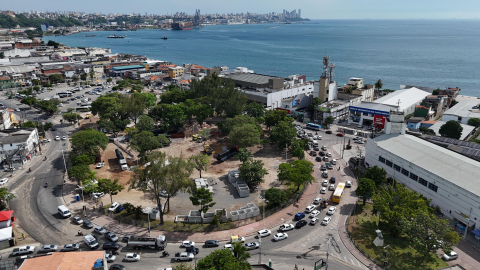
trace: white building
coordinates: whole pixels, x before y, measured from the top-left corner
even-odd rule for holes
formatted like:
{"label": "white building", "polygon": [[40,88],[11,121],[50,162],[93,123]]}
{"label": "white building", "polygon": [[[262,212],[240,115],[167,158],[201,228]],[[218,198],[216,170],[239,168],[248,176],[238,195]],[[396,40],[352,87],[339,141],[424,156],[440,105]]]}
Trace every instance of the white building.
{"label": "white building", "polygon": [[480,118],[479,101],[474,101],[464,100],[459,102],[451,108],[444,112],[443,117],[442,115],[442,120],[446,122],[447,121],[453,120],[463,124],[467,124],[470,118]]}
{"label": "white building", "polygon": [[444,214],[453,218],[460,222],[466,223],[465,216],[470,218],[469,226],[475,225],[477,228],[480,224],[480,183],[476,176],[480,174],[480,163],[474,160],[447,149],[411,135],[393,134],[385,134],[373,139],[369,139],[366,146],[365,164],[369,167],[378,166],[386,170],[387,174],[406,186],[432,200],[431,205],[439,206]]}
{"label": "white building", "polygon": [[385,105],[396,106],[398,111],[402,111],[407,115],[413,113],[415,110],[415,106],[420,105],[423,100],[432,93],[413,87],[412,88],[397,90],[372,102]]}
{"label": "white building", "polygon": [[36,128],[25,128],[23,129],[9,129],[0,131],[0,145],[1,147],[0,152],[2,159],[3,159],[9,156],[13,156],[13,161],[20,162],[24,163],[32,157],[36,148],[39,144],[39,137],[38,132]]}

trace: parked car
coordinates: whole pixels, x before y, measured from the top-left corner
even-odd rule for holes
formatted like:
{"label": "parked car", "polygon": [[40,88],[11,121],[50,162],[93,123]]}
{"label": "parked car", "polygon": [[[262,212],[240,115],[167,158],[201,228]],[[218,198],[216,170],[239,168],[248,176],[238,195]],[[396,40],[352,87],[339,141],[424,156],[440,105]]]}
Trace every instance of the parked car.
{"label": "parked car", "polygon": [[113,233],[112,232],[108,232],[105,234],[105,238],[112,242],[117,242],[119,240],[117,236]]}
{"label": "parked car", "polygon": [[335,191],[335,186],[336,185],[332,184],[329,186],[329,190],[333,191],[334,189]]}
{"label": "parked car", "polygon": [[105,260],[106,258],[107,262],[111,262],[115,261],[116,257],[115,255],[111,254],[105,254]]}
{"label": "parked car", "polygon": [[331,177],[330,179],[330,183],[334,184],[336,181],[335,177]]}
{"label": "parked car", "polygon": [[326,194],[326,190],[327,188],[326,187],[322,187],[321,191],[319,192],[322,194]]}
{"label": "parked car", "polygon": [[76,251],[80,250],[80,248],[79,244],[68,244],[64,246],[61,250],[61,251],[66,252],[72,251]]}
{"label": "parked car", "polygon": [[105,242],[103,245],[103,250],[113,250],[115,251],[119,249],[120,247],[120,245],[116,243],[110,242]]}
{"label": "parked car", "polygon": [[331,157],[333,155],[329,152],[327,152],[326,155],[327,157]]}
{"label": "parked car", "polygon": [[84,220],[83,223],[84,226],[89,229],[93,228],[94,226],[90,221],[86,220]]}
{"label": "parked car", "polygon": [[35,247],[33,246],[21,246],[17,248],[14,248],[12,252],[12,256],[20,255],[29,254],[33,253],[35,251]]}
{"label": "parked car", "polygon": [[307,206],[305,210],[306,213],[309,213],[313,211],[316,207],[316,206],[312,204],[308,206]]}
{"label": "parked car", "polygon": [[322,160],[323,159],[319,156],[314,159],[318,162],[321,162]]}
{"label": "parked car", "polygon": [[10,180],[7,178],[2,178],[0,181],[0,185],[4,185]]}
{"label": "parked car", "polygon": [[327,167],[326,166],[322,164],[320,167],[320,170],[323,171],[327,170]]}
{"label": "parked car", "polygon": [[319,219],[315,217],[310,220],[310,225],[315,225],[318,221]]}
{"label": "parked car", "polygon": [[442,260],[443,258],[446,262],[447,261],[453,260],[458,258],[458,254],[456,252],[452,251],[451,250],[449,254],[445,254],[442,256]]}
{"label": "parked car", "polygon": [[118,208],[119,204],[118,202],[114,202],[109,208],[108,210],[109,212],[113,212]]}
{"label": "parked car", "polygon": [[207,240],[204,245],[206,247],[217,247],[219,246],[219,242],[215,240]]}
{"label": "parked car", "polygon": [[126,270],[126,267],[120,264],[114,264],[110,266],[109,269],[110,270]]}
{"label": "parked car", "polygon": [[312,218],[313,218],[319,215],[320,213],[320,211],[319,210],[316,210],[312,211],[312,212],[309,217]]}
{"label": "parked car", "polygon": [[[319,152],[319,156],[325,156],[325,153],[323,151]],[[323,149],[322,149],[323,150]]]}
{"label": "parked car", "polygon": [[94,232],[101,234],[105,234],[106,232],[106,230],[104,228],[100,226],[96,226],[94,229]]}
{"label": "parked car", "polygon": [[199,249],[193,246],[189,247],[187,247],[186,250],[186,252],[191,253],[195,254],[193,255],[198,255],[199,251]]}
{"label": "parked car", "polygon": [[321,150],[323,151],[327,151],[327,147],[326,146],[322,146]]}
{"label": "parked car", "polygon": [[284,233],[276,233],[278,234],[274,235],[273,240],[276,241],[280,241],[288,238],[288,234]]}
{"label": "parked car", "polygon": [[351,187],[352,185],[351,181],[346,181],[345,187]]}
{"label": "parked car", "polygon": [[336,136],[340,137],[344,137],[344,134],[342,133],[337,133]]}
{"label": "parked car", "polygon": [[57,245],[46,245],[42,246],[39,250],[38,253],[44,253],[53,252],[57,251],[58,247]]}
{"label": "parked car", "polygon": [[313,203],[315,204],[319,204],[322,200],[322,198],[318,197],[315,198]]}
{"label": "parked car", "polygon": [[79,225],[83,224],[83,221],[80,217],[76,216],[71,219],[75,222],[75,223]]}
{"label": "parked car", "polygon": [[311,151],[310,154],[310,156],[317,156],[317,153],[315,151]]}
{"label": "parked car", "polygon": [[96,199],[100,198],[104,196],[104,193],[102,192],[95,192],[97,193],[92,193],[92,197]]}
{"label": "parked car", "polygon": [[322,225],[326,225],[324,226],[328,225],[331,220],[331,218],[329,217],[325,217],[322,222]]}
{"label": "parked car", "polygon": [[195,242],[190,241],[186,240],[187,241],[183,241],[181,245],[181,247],[185,247],[186,249],[186,247],[195,246]]}
{"label": "parked car", "polygon": [[328,185],[328,180],[326,179],[324,179],[322,183],[323,188],[324,187],[327,187]]}

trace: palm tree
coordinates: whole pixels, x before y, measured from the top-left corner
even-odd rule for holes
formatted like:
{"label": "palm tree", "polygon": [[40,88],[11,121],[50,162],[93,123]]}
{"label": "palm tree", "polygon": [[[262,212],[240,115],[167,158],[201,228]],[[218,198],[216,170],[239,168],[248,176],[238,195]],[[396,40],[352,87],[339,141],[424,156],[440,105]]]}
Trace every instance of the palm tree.
{"label": "palm tree", "polygon": [[383,81],[382,83],[381,79],[378,79],[378,80],[374,85],[376,89],[380,90],[383,86]]}
{"label": "palm tree", "polygon": [[247,248],[240,242],[236,242],[233,246],[233,256],[239,261],[247,261],[247,259],[251,257],[251,254],[247,252]]}

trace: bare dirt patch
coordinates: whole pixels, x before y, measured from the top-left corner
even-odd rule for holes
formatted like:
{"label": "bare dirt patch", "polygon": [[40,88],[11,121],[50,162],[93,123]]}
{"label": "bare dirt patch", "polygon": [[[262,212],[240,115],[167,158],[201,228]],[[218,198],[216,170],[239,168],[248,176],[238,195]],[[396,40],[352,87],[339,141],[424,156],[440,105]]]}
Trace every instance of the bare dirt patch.
{"label": "bare dirt patch", "polygon": [[[105,162],[105,166],[99,169],[96,169],[96,164],[90,166],[91,169],[96,172],[97,179],[106,178],[115,179],[119,179],[119,183],[125,186],[128,182],[132,176],[132,172],[127,170],[128,171],[122,171],[119,163],[116,157],[115,151],[118,147],[113,143],[109,143],[106,149],[101,153],[102,155],[101,160]],[[125,152],[123,156],[126,156]]]}

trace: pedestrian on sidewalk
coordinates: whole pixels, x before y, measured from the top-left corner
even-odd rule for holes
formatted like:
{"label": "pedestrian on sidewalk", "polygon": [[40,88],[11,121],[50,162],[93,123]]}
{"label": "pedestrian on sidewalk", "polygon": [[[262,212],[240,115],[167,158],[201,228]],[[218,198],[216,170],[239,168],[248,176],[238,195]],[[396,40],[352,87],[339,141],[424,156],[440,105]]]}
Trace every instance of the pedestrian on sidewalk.
{"label": "pedestrian on sidewalk", "polygon": [[22,238],[25,239],[25,235],[26,234],[22,233]]}
{"label": "pedestrian on sidewalk", "polygon": [[296,263],[294,269],[294,270],[298,270],[298,267]]}

